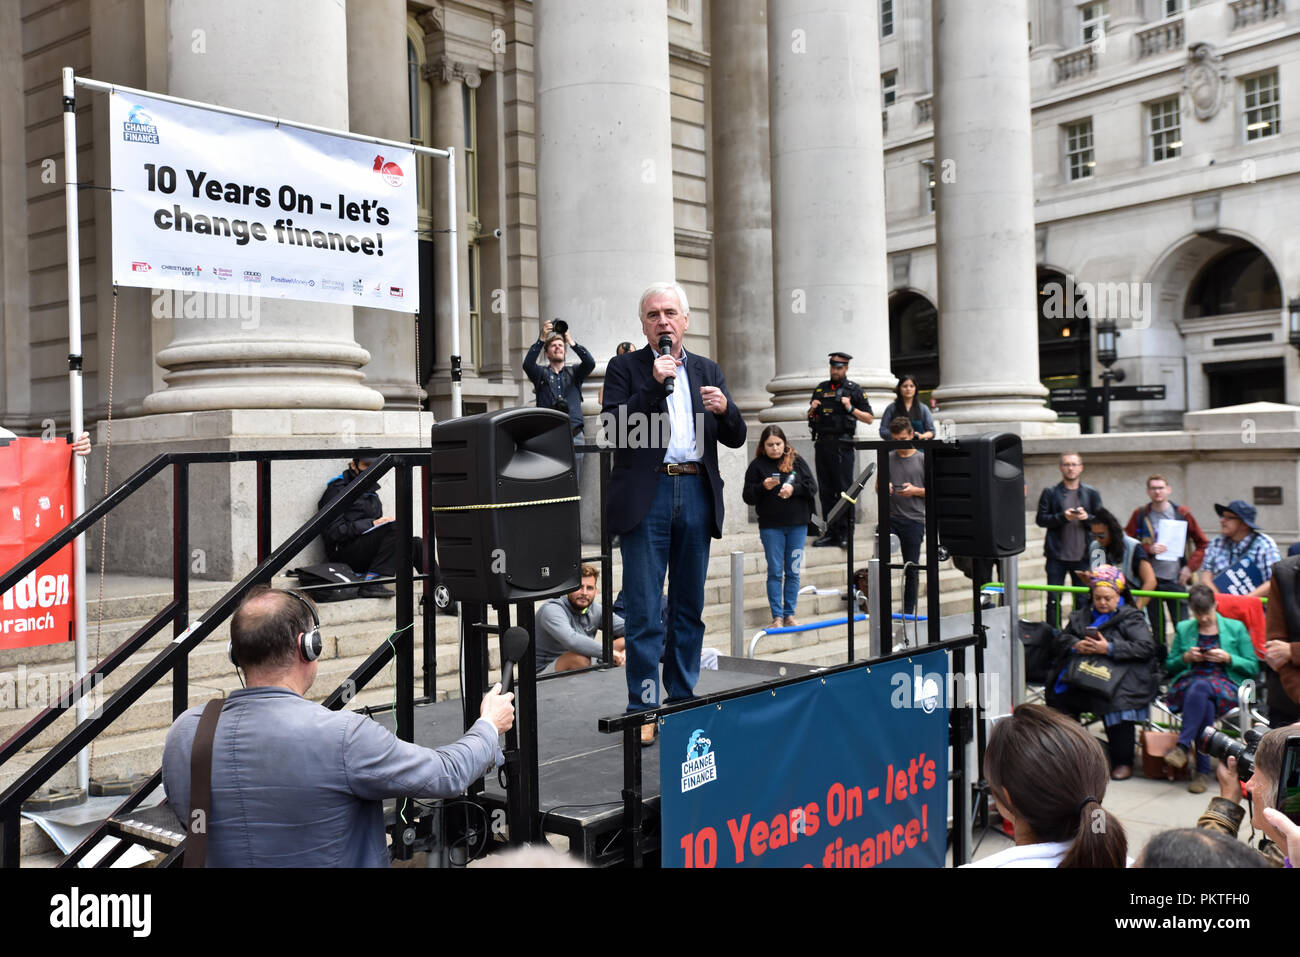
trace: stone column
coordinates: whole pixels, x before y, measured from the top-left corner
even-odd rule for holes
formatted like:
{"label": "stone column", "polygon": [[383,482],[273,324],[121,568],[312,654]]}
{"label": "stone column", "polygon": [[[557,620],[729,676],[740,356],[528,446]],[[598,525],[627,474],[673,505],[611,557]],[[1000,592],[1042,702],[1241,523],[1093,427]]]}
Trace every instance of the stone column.
{"label": "stone column", "polygon": [[900,37],[900,96],[924,96],[931,91],[931,77],[929,63],[926,23],[927,3],[923,0],[895,0],[895,20],[898,25]]}
{"label": "stone column", "polygon": [[954,422],[964,432],[988,425],[1035,434],[1056,417],[1043,403],[1048,391],[1039,383],[1029,69],[1022,0],[988,0],[974,5],[962,0],[934,0],[933,13],[935,80],[936,231],[938,268],[941,384],[935,393],[942,421]]}
{"label": "stone column", "polygon": [[[541,319],[565,318],[573,328],[575,339],[589,348],[599,364],[612,355],[619,340],[644,341],[637,316],[639,294],[652,282],[673,280],[675,265],[667,15],[662,0],[548,0],[534,6],[536,67],[539,290]],[[585,392],[592,396],[599,383],[594,377]],[[536,331],[529,329],[522,338],[529,343]]]}
{"label": "stone column", "polygon": [[1110,0],[1110,20],[1109,25],[1112,32],[1119,30],[1126,30],[1140,25],[1146,21],[1143,12],[1143,0]]}
{"label": "stone column", "polygon": [[881,113],[877,5],[856,0],[768,0],[768,52],[770,76],[772,215],[777,376],[769,385],[774,404],[761,414],[762,421],[785,423],[794,429],[793,437],[807,437],[806,414],[812,388],[827,375],[827,353],[837,349],[854,355],[850,376],[870,392],[876,408],[896,382],[890,371]]}
{"label": "stone column", "polygon": [[[431,88],[432,103],[431,146],[455,149],[456,175],[456,220],[458,309],[455,319],[459,329],[459,352],[465,377],[474,375],[469,302],[468,213],[465,87],[479,88],[482,76],[477,65],[457,58],[455,40],[447,33],[445,9],[439,4],[416,18],[425,32],[426,63],[423,69]],[[451,412],[450,358],[452,353],[451,278],[448,248],[447,180],[445,160],[433,161],[430,200],[434,231],[435,283],[434,363],[430,388],[436,419],[446,418]]]}
{"label": "stone column", "polygon": [[[175,319],[171,343],[157,354],[157,362],[166,369],[167,388],[145,398],[144,410],[153,413],[240,408],[283,408],[380,409],[384,396],[360,384],[370,355],[354,341],[352,307],[313,303],[262,299],[254,327],[233,310],[234,319]],[[255,0],[228,0],[217,16],[204,0],[170,0],[168,90],[172,95],[343,129],[349,126],[345,5],[298,1],[269,4]]]}
{"label": "stone column", "polygon": [[766,0],[715,0],[711,7],[712,144],[713,154],[714,282],[711,306],[717,333],[718,360],[726,374],[731,395],[747,416],[768,406],[769,398],[766,385],[775,373],[773,329],[771,203],[767,69]]}
{"label": "stone column", "polygon": [[[405,20],[406,16],[404,0],[374,0],[347,4],[347,87],[350,127],[354,131],[401,142],[410,141],[410,129]],[[370,363],[365,367],[366,383],[383,394],[385,409],[415,408],[423,396],[415,367],[415,314],[354,306],[354,326],[357,340],[370,354]]]}
{"label": "stone column", "polygon": [[[1062,16],[1062,6],[1060,0],[1034,0],[1033,12],[1034,16],[1034,36],[1033,57],[1053,55],[1063,49]],[[1077,16],[1077,11],[1072,11],[1073,15]]]}

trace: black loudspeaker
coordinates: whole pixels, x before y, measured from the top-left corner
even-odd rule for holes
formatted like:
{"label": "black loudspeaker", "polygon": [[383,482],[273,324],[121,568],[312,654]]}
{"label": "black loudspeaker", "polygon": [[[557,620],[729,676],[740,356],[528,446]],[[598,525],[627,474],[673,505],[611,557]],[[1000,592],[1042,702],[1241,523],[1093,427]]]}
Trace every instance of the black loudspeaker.
{"label": "black loudspeaker", "polygon": [[939,540],[951,555],[975,558],[999,558],[1020,554],[1026,545],[1024,472],[1022,443],[1019,436],[1011,433],[987,433],[979,436],[965,437],[930,451],[934,456],[936,494],[927,493],[927,507],[937,508]]}
{"label": "black loudspeaker", "polygon": [[550,409],[514,408],[441,422],[432,426],[432,468],[433,516],[440,576],[454,600],[495,604],[552,597],[572,591],[580,585],[581,552],[578,491],[569,416]]}

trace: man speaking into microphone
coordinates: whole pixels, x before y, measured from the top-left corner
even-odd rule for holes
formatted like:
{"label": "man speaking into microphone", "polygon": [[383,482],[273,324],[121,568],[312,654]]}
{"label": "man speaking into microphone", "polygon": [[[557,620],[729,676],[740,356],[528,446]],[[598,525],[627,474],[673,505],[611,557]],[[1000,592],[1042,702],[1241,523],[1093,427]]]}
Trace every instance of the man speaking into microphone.
{"label": "man speaking into microphone", "polygon": [[[694,698],[704,631],[702,612],[711,538],[720,538],[724,511],[716,443],[736,449],[744,445],[747,426],[728,395],[721,369],[711,360],[684,352],[682,341],[690,322],[686,292],[676,282],[652,284],[641,296],[638,310],[647,347],[611,359],[606,370],[602,420],[619,424],[609,438],[616,448],[605,510],[610,533],[621,536],[625,614],[625,647],[629,713],[659,705],[659,662],[662,655],[665,705]],[[653,744],[658,729],[652,724],[642,728],[642,744]],[[667,615],[660,613],[665,574],[668,579]]]}

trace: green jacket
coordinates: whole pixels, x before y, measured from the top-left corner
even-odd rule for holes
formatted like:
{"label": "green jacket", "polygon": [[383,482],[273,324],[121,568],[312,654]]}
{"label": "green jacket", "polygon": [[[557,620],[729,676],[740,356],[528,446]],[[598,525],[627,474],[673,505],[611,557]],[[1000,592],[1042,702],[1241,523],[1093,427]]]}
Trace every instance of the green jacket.
{"label": "green jacket", "polygon": [[[1248,632],[1244,624],[1239,621],[1217,615],[1220,647],[1230,655],[1231,660],[1224,666],[1229,679],[1239,686],[1246,680],[1257,679],[1260,667]],[[1199,638],[1198,622],[1193,618],[1188,618],[1178,623],[1172,647],[1166,661],[1166,671],[1171,682],[1193,666],[1182,660],[1183,653],[1196,646]]]}

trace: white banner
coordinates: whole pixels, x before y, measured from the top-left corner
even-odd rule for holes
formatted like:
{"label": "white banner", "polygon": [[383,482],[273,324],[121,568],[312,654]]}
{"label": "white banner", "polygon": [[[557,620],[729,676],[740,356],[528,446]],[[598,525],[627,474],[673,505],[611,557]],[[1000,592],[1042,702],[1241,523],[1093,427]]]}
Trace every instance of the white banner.
{"label": "white banner", "polygon": [[110,96],[113,276],[118,285],[315,301],[417,312],[419,305],[415,153],[312,132],[119,92]]}

